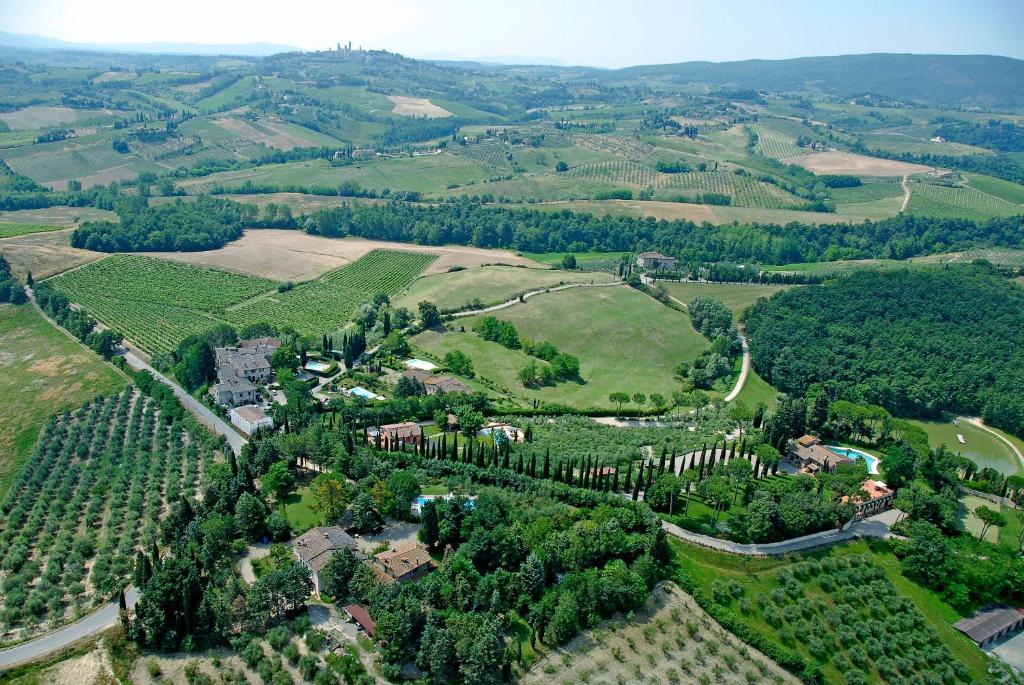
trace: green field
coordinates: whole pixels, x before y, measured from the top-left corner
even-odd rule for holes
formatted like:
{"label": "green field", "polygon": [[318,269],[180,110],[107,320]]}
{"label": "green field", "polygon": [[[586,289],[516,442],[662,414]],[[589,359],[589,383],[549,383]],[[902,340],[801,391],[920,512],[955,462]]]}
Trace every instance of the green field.
{"label": "green field", "polygon": [[443,310],[457,310],[478,299],[486,306],[504,302],[523,293],[571,283],[603,283],[612,281],[611,274],[596,272],[581,272],[501,266],[484,266],[446,273],[434,274],[417,279],[408,290],[399,297],[395,304],[413,310],[420,301],[427,300],[436,304]]}
{"label": "green field", "polygon": [[347,321],[355,307],[378,293],[396,294],[405,288],[437,256],[403,251],[374,250],[352,263],[328,273],[319,279],[298,285],[286,292],[277,292],[275,281],[137,255],[114,255],[46,281],[106,325],[122,333],[131,341],[149,353],[169,352],[188,335],[203,333],[219,323],[231,323],[237,326],[266,321],[277,326],[292,326],[305,335],[316,335],[335,330]]}
{"label": "green field", "polygon": [[[982,192],[1015,204],[1024,205],[1024,187],[1022,185],[998,178],[990,176],[975,174],[968,174],[969,186]],[[1024,213],[1024,206],[1020,209]]]}
{"label": "green field", "polygon": [[37,233],[43,233],[63,229],[59,226],[21,223],[19,224],[4,224],[0,223],[0,239],[8,238]]}
{"label": "green field", "polygon": [[[944,445],[953,452],[961,454],[977,463],[980,468],[991,467],[1006,475],[1024,473],[1024,469],[1010,448],[995,436],[966,422],[961,418],[955,426],[949,421],[922,421],[914,420],[910,422],[926,431],[931,446],[935,448]],[[958,433],[964,436],[966,443],[961,445],[956,438]]]}
{"label": "green field", "polygon": [[[900,562],[883,543],[853,542],[814,553],[772,558],[753,558],[722,553],[669,539],[683,572],[709,596],[713,595],[713,583],[737,583],[749,607],[744,611],[734,599],[725,600],[726,606],[752,629],[788,646],[821,665],[825,683],[847,683],[836,663],[850,664],[848,645],[834,632],[835,627],[816,612],[843,601],[843,593],[825,591],[817,581],[799,578],[800,594],[797,598],[782,597],[776,592],[783,584],[778,575],[780,570],[797,571],[801,563],[812,560],[819,564],[819,578],[830,576],[820,565],[826,562],[838,570],[831,587],[839,580],[838,569],[846,569],[849,559],[856,555],[881,571],[881,578],[873,583],[883,583],[913,605],[913,612],[902,610],[899,615],[917,614],[934,637],[933,648],[943,648],[967,668],[975,682],[989,682],[984,653],[951,626],[961,616],[935,593],[916,584],[902,575]],[[763,608],[778,603],[793,606],[807,599],[811,603],[808,611],[789,616],[777,628],[765,621]],[[838,645],[821,653],[817,658],[810,651],[811,637]],[[865,662],[867,682],[882,682],[874,669],[875,658]],[[888,612],[888,601],[857,606],[878,606],[879,611]],[[879,635],[878,639],[885,643],[891,642]],[[871,616],[855,621],[870,620]]]}
{"label": "green field", "polygon": [[123,387],[128,381],[95,355],[52,326],[32,306],[0,304],[0,456],[0,493],[6,492],[14,473],[32,451],[40,429],[51,414],[75,407],[97,395],[111,393]]}
{"label": "green field", "polygon": [[752,132],[758,136],[754,151],[765,156],[776,159],[784,159],[806,154],[811,151],[796,144],[796,138],[780,130],[775,125],[754,124],[750,126]]}
{"label": "green field", "polygon": [[531,298],[528,302],[494,313],[498,318],[513,323],[523,337],[552,342],[558,349],[579,357],[583,382],[563,382],[551,387],[525,388],[516,375],[532,359],[519,350],[511,350],[479,338],[471,329],[476,316],[454,322],[456,332],[465,327],[466,333],[428,331],[415,337],[413,344],[440,358],[449,351],[460,350],[472,359],[478,375],[494,382],[501,393],[523,399],[563,403],[574,407],[609,406],[608,395],[613,392],[662,393],[667,399],[679,386],[673,376],[675,366],[682,361],[694,359],[708,344],[692,327],[686,315],[660,304],[635,290],[624,286],[604,288],[577,288]]}
{"label": "green field", "polygon": [[742,403],[752,410],[759,404],[764,403],[771,411],[776,405],[779,391],[769,384],[757,374],[755,370],[751,368],[742,390],[735,400]]}
{"label": "green field", "polygon": [[659,283],[665,287],[669,294],[688,304],[695,296],[704,296],[711,297],[727,305],[732,312],[735,320],[738,320],[743,311],[761,297],[768,297],[790,286],[777,285],[740,284],[728,283],[688,283],[663,281]]}

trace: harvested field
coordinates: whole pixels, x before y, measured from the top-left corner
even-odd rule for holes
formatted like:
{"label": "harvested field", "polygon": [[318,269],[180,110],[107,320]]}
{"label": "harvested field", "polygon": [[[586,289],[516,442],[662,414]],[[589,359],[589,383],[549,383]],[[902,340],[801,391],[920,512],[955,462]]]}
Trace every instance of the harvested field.
{"label": "harvested field", "polygon": [[114,212],[90,207],[70,207],[56,206],[47,208],[0,212],[0,223],[15,223],[46,224],[65,227],[70,227],[85,221],[118,221],[118,217]]}
{"label": "harvested field", "polygon": [[[811,224],[827,224],[861,220],[869,217],[860,215],[858,206],[852,206],[840,213],[809,212],[796,210],[704,205],[699,204],[656,201],[618,200],[580,200],[576,201],[561,201],[522,205],[531,209],[545,211],[560,211],[566,209],[600,215],[623,216],[642,216],[668,220],[688,220],[699,224],[705,222],[716,225],[735,222],[751,222],[785,224],[794,221]],[[899,207],[898,201],[890,214],[895,214]],[[869,203],[860,203],[866,207]]]}
{"label": "harvested field", "polygon": [[16,277],[23,280],[30,269],[35,278],[39,280],[94,261],[107,255],[96,252],[71,247],[69,242],[72,229],[62,230],[24,235],[0,240],[0,252],[10,263]]}
{"label": "harvested field", "polygon": [[452,113],[432,103],[428,99],[403,96],[392,95],[387,97],[395,105],[392,112],[402,116],[436,118],[440,118],[453,116]]}
{"label": "harvested field", "polygon": [[436,254],[440,257],[428,267],[425,274],[446,272],[452,266],[472,267],[487,264],[521,265],[539,267],[537,263],[509,252],[460,246],[438,247],[352,238],[336,239],[310,235],[296,230],[256,229],[246,231],[243,237],[217,250],[200,252],[176,253],[166,252],[146,253],[156,257],[212,267],[284,281],[302,281],[312,279],[355,260],[374,249],[381,248]]}
{"label": "harvested field", "polygon": [[900,176],[930,171],[930,167],[914,164],[837,151],[830,151],[804,155],[783,159],[783,163],[799,165],[816,174],[848,174],[862,176]]}
{"label": "harvested field", "polygon": [[97,112],[92,112],[57,106],[34,106],[0,114],[0,119],[12,129],[37,129],[61,125],[72,124],[79,120]]}
{"label": "harvested field", "polygon": [[217,126],[249,141],[285,151],[310,145],[309,141],[268,121],[259,121],[259,128],[245,121],[234,118],[221,118],[213,120]]}
{"label": "harvested field", "polygon": [[574,683],[699,683],[736,684],[768,682],[795,683],[799,681],[765,656],[744,644],[709,617],[692,598],[673,584],[667,583],[655,588],[646,606],[632,621],[612,620],[575,638],[567,646],[548,653],[519,682],[557,685]]}

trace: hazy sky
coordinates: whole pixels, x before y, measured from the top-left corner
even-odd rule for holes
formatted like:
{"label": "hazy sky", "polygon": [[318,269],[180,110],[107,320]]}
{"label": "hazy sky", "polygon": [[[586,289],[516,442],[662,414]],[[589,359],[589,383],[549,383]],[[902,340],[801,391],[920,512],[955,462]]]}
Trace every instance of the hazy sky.
{"label": "hazy sky", "polygon": [[0,0],[0,30],[35,34],[77,42],[190,42],[215,43],[271,42],[318,50],[349,40],[368,48],[381,48],[411,56],[485,58],[516,56],[608,67],[699,60],[718,61],[874,52],[993,54],[1024,58],[1024,0],[820,0],[734,1],[710,0],[501,0],[170,0]]}

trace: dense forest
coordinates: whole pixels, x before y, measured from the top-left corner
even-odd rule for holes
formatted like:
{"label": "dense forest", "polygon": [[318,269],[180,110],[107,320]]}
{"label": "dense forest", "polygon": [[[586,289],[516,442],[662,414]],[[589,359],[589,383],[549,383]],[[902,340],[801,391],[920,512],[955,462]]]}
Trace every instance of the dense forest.
{"label": "dense forest", "polygon": [[755,304],[744,314],[755,369],[780,390],[803,396],[811,385],[820,384],[834,397],[880,405],[900,416],[933,416],[944,410],[982,416],[991,424],[1024,436],[1024,400],[1020,392],[1024,378],[1024,288],[1007,280],[990,267],[974,265],[931,270],[860,271],[823,286],[788,290]]}
{"label": "dense forest", "polygon": [[991,120],[985,125],[954,120],[946,121],[935,131],[936,135],[951,141],[978,146],[1002,152],[1017,152],[1024,151],[1024,127],[996,120]]}
{"label": "dense forest", "polygon": [[193,202],[177,201],[149,207],[145,198],[127,197],[119,200],[115,208],[120,222],[101,221],[85,223],[74,231],[71,241],[73,246],[103,252],[166,251],[190,251],[214,249],[224,246],[228,242],[241,237],[244,226],[252,224],[256,216],[256,207],[229,201],[200,196]]}
{"label": "dense forest", "polygon": [[21,285],[12,275],[9,264],[2,254],[0,256],[0,303],[9,302],[19,304],[25,301],[26,297]]}
{"label": "dense forest", "polygon": [[639,249],[656,249],[686,261],[729,261],[774,264],[845,259],[882,258],[898,259],[983,245],[1018,247],[1024,245],[1021,217],[976,223],[968,220],[923,218],[904,215],[876,222],[820,226],[795,223],[780,225],[725,225],[713,229],[687,221],[670,221],[624,216],[610,217],[565,211],[555,212],[485,207],[461,202],[429,206],[394,203],[370,205],[348,205],[314,212],[306,223],[306,231],[328,236],[356,235],[361,237],[432,245],[459,244],[537,252],[629,251]]}

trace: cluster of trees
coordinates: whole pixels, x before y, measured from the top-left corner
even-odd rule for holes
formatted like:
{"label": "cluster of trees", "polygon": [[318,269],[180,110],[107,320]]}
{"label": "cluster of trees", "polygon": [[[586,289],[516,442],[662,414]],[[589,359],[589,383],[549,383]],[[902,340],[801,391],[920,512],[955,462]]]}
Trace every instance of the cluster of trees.
{"label": "cluster of trees", "polygon": [[60,325],[98,354],[109,361],[121,344],[124,336],[109,329],[97,330],[97,321],[81,310],[72,308],[69,299],[45,284],[38,284],[34,289],[36,299],[40,307]]}
{"label": "cluster of trees", "polygon": [[242,236],[244,226],[256,223],[257,207],[200,195],[192,202],[177,201],[153,206],[148,206],[146,198],[125,196],[119,199],[115,209],[120,219],[118,223],[106,221],[84,223],[73,232],[71,241],[73,246],[103,252],[168,251],[190,251],[216,249]]}
{"label": "cluster of trees", "polygon": [[357,235],[362,237],[433,245],[458,244],[536,252],[628,251],[654,248],[688,262],[718,262],[780,264],[847,259],[882,258],[903,259],[942,250],[961,250],[981,246],[1020,247],[1024,242],[1018,219],[995,219],[979,223],[967,220],[924,218],[904,214],[885,220],[855,224],[814,225],[793,223],[784,226],[764,224],[722,226],[711,232],[689,221],[670,221],[624,216],[599,216],[569,211],[547,212],[525,209],[492,208],[461,201],[436,205],[412,205],[396,202],[370,205],[344,205],[312,212],[305,224],[307,232],[331,236]]}
{"label": "cluster of trees", "polygon": [[565,380],[579,379],[580,365],[578,358],[570,354],[561,352],[550,342],[542,341],[537,342],[521,338],[514,325],[493,316],[485,316],[474,324],[473,329],[482,338],[502,345],[510,349],[521,349],[524,353],[547,363],[541,364],[532,361],[519,372],[519,379],[525,386],[550,385]]}
{"label": "cluster of trees", "polygon": [[880,405],[896,415],[933,416],[944,410],[983,416],[990,424],[1024,436],[1024,401],[1019,391],[1024,378],[1024,291],[990,267],[977,265],[967,267],[856,273],[819,287],[786,291],[752,305],[745,317],[755,369],[779,389],[802,396],[811,385],[820,384],[833,397]]}
{"label": "cluster of trees", "polygon": [[1000,152],[1019,152],[1024,151],[1024,127],[1008,122],[1003,122],[993,119],[984,124],[968,122],[960,120],[946,120],[935,131],[935,135],[950,141],[986,148]]}
{"label": "cluster of trees", "polygon": [[15,279],[11,271],[9,264],[4,256],[0,254],[0,303],[6,302],[16,304],[24,303],[27,299],[23,288],[20,282]]}
{"label": "cluster of trees", "polygon": [[741,351],[741,346],[736,328],[733,322],[731,310],[721,302],[713,298],[705,296],[696,296],[690,303],[687,310],[694,328],[712,343],[711,347],[705,350],[693,361],[680,363],[676,369],[676,375],[688,385],[689,389],[696,388],[709,389],[720,379],[731,375],[732,361]]}

